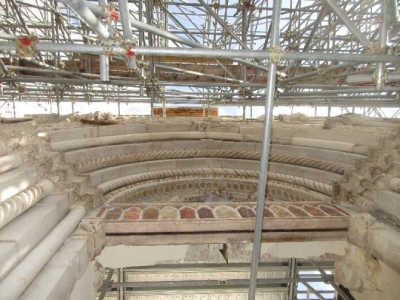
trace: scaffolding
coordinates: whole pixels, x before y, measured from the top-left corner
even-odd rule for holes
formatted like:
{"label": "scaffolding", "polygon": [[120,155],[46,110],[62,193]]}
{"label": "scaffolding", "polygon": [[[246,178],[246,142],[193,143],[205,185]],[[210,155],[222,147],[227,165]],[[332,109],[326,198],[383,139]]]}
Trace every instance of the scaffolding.
{"label": "scaffolding", "polygon": [[[115,269],[107,269],[104,275],[104,280],[96,295],[96,299],[160,299],[203,299],[247,299],[247,287],[249,283],[249,264],[243,263],[231,263],[229,264],[163,264],[146,267],[135,267]],[[344,299],[350,299],[339,286],[330,283],[334,278],[334,265],[332,261],[322,261],[318,262],[294,259],[281,261],[260,263],[258,285],[255,295],[255,299],[317,299],[324,300],[335,299],[339,294]]]}
{"label": "scaffolding", "polygon": [[0,5],[0,80],[2,87],[1,100],[10,102],[21,97],[25,101],[43,101],[43,94],[48,95],[48,100],[56,102],[112,102],[125,103],[178,104],[253,106],[264,105],[269,68],[272,62],[277,65],[277,76],[275,80],[274,105],[354,108],[365,107],[374,111],[383,107],[399,107],[399,100],[398,39],[400,31],[397,1],[332,1],[300,1],[290,0],[282,1],[277,44],[272,44],[272,23],[276,1],[249,0],[235,1],[169,1],[159,0],[133,1],[129,0],[109,1],[61,0],[57,1],[33,0],[5,0]]}

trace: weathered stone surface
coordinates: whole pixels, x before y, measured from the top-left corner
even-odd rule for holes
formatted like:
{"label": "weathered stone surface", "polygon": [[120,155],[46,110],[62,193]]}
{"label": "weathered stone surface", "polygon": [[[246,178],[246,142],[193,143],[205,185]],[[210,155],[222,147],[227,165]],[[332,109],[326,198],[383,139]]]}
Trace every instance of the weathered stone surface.
{"label": "weathered stone surface", "polygon": [[[141,197],[144,205],[136,204],[108,211],[104,208],[96,211],[98,216],[106,217],[107,224],[125,224],[126,228],[118,227],[109,232],[121,238],[118,242],[123,243],[122,229],[132,234],[136,245],[153,239],[153,243],[171,242],[164,235],[166,228],[171,235],[182,228],[187,233],[185,238],[180,231],[181,242],[190,240],[191,234],[200,228],[203,242],[215,242],[226,234],[225,241],[233,237],[229,230],[250,230],[254,221],[254,204],[243,204],[255,191],[242,182],[257,177],[253,170],[259,171],[259,162],[253,157],[246,159],[211,157],[162,157],[157,151],[173,151],[181,149],[224,149],[228,151],[260,151],[262,124],[211,122],[201,125],[185,120],[148,122],[140,120],[136,126],[132,123],[113,127],[77,129],[67,131],[64,139],[62,130],[58,132],[53,144],[58,144],[58,150],[67,151],[63,162],[63,155],[53,152],[51,157],[57,157],[52,167],[64,183],[57,187],[73,190],[77,199],[85,186],[72,184],[77,172],[64,162],[73,164],[86,162],[93,163],[103,160],[102,170],[90,169],[93,185],[108,184],[110,188],[103,191],[112,193],[129,192],[127,186],[132,174],[141,176],[135,183],[142,184]],[[389,151],[387,133],[383,134],[382,143],[376,144],[381,137],[378,131],[361,131],[356,128],[334,129],[328,132],[322,131],[319,124],[301,127],[287,126],[274,128],[272,152],[297,158],[313,158],[356,167],[352,172],[359,170],[363,171],[354,176],[342,198],[352,204],[352,191],[359,199],[366,197],[373,205],[368,207],[373,215],[376,208],[385,213],[383,220],[389,215],[399,215],[396,209],[397,197],[385,197],[386,192],[380,192],[382,197],[376,197],[378,188],[388,188],[389,176],[398,176],[395,159],[399,158],[398,152]],[[334,228],[344,236],[347,225],[347,217],[333,207],[310,204],[293,204],[289,206],[285,203],[275,202],[273,207],[269,202],[264,214],[266,224],[270,224],[275,231],[286,230],[285,235],[281,232],[276,240],[290,239],[290,232],[303,230],[308,233],[299,233],[298,239],[306,239],[316,228],[319,238],[330,239],[335,235],[323,236],[325,230],[335,233]],[[399,265],[398,252],[398,229],[367,218],[365,220],[350,218],[352,223],[349,233],[349,241],[365,248],[367,252],[395,268]],[[299,176],[296,183],[280,180],[288,178],[275,176],[273,180],[287,184],[300,184],[305,193],[296,198],[290,188],[278,188],[273,194],[279,200],[301,201],[330,200],[328,196],[319,196],[320,190],[313,191],[312,198],[306,199],[307,188],[313,188],[312,180],[322,182],[350,181],[348,176],[336,175],[342,173],[324,169],[314,161],[306,166],[293,163],[271,163],[270,171],[289,176]],[[224,195],[216,198],[208,197],[202,204],[186,203],[193,195],[187,192],[194,190],[206,190],[204,195]],[[120,160],[114,157],[132,153],[142,155],[142,161],[138,163]],[[368,165],[357,164],[357,160],[365,158],[366,145],[378,146],[368,158]],[[231,182],[230,190],[220,184],[213,185],[212,181],[228,178],[232,181],[239,177],[238,182]],[[184,182],[188,176],[210,177],[196,188],[196,182]],[[159,183],[167,178],[181,180],[166,190]],[[91,236],[91,229],[80,228],[80,234]],[[252,238],[244,235],[238,241],[249,242]],[[165,177],[150,177],[149,172],[165,175]],[[176,208],[168,202],[175,195]],[[240,201],[238,196],[230,194],[247,194]],[[36,158],[35,148],[28,156]],[[232,201],[224,204],[218,203],[222,199]],[[92,201],[89,194],[82,201]],[[359,280],[355,279],[356,287],[362,285]],[[362,210],[366,207],[356,204],[356,208]],[[156,200],[155,196],[169,194]],[[205,171],[205,168],[212,168],[212,172]],[[155,202],[163,200],[163,206]],[[115,168],[110,162],[120,165]],[[149,190],[144,182],[149,182]],[[310,183],[302,185],[299,181]],[[372,268],[366,274],[373,273]],[[109,182],[115,179],[120,182]],[[146,153],[153,154],[150,158]],[[99,200],[97,207],[102,205]],[[150,132],[140,132],[146,129]],[[228,169],[223,173],[222,168]]]}
{"label": "weathered stone surface", "polygon": [[20,299],[28,300],[41,299],[68,299],[74,285],[76,279],[74,275],[74,271],[72,267],[68,268],[57,267],[51,268],[47,268],[45,267],[42,273],[39,274],[31,284],[24,292],[19,298]]}
{"label": "weathered stone surface", "polygon": [[77,279],[79,279],[83,274],[89,262],[88,247],[87,239],[76,236],[67,240],[53,256],[50,260],[35,278],[19,299],[69,299],[69,296]]}
{"label": "weathered stone surface", "polygon": [[400,232],[394,228],[390,227],[386,224],[379,222],[375,222],[369,229],[367,244],[367,249],[369,253],[378,258],[387,264],[396,271],[400,273]]}
{"label": "weathered stone surface", "polygon": [[305,217],[309,216],[309,214],[300,208],[298,207],[292,206],[288,206],[288,210],[296,216],[299,217]]}
{"label": "weathered stone surface", "polygon": [[281,218],[289,218],[293,217],[293,213],[292,215],[286,208],[278,206],[274,206],[274,205],[270,207],[270,210],[273,211],[274,214]]}
{"label": "weathered stone surface", "polygon": [[81,128],[65,129],[57,131],[52,131],[54,132],[49,133],[50,140],[52,143],[55,142],[59,142],[69,140],[75,140],[80,139],[89,138],[93,137],[93,132],[95,128],[91,127],[87,127],[85,128]]}
{"label": "weathered stone surface", "polygon": [[398,177],[394,177],[389,180],[389,185],[392,190],[398,193],[400,193],[400,178]]}
{"label": "weathered stone surface", "polygon": [[199,209],[198,209],[197,213],[198,211],[199,218],[204,219],[210,218],[214,218],[214,217],[213,213],[211,209],[206,207],[203,207]]}
{"label": "weathered stone surface", "polygon": [[[269,208],[265,208],[264,211],[263,216],[268,218],[272,218],[276,217]],[[256,211],[256,208],[255,209]]]}
{"label": "weathered stone surface", "polygon": [[350,243],[362,248],[366,249],[368,237],[368,233],[370,226],[376,222],[376,219],[367,213],[360,213],[358,214],[354,214],[350,215],[349,222],[348,236],[348,240]]}
{"label": "weathered stone surface", "polygon": [[318,207],[320,208],[319,209],[326,213],[327,214],[333,216],[341,216],[344,214],[332,207],[322,205]]}
{"label": "weathered stone surface", "polygon": [[335,266],[335,280],[351,290],[361,292],[371,290],[373,291],[382,289],[381,274],[381,267],[378,261],[364,250],[358,247],[351,245],[349,245],[344,256],[337,259]]}
{"label": "weathered stone surface", "polygon": [[358,160],[365,159],[365,156],[352,153],[336,151],[337,150],[323,149],[313,148],[302,146],[287,145],[277,144],[271,144],[271,154],[277,154],[294,156],[301,157],[307,157],[322,160],[335,162],[348,165],[355,166]]}
{"label": "weathered stone surface", "polygon": [[393,219],[400,225],[400,193],[388,190],[381,190],[378,192],[378,196],[375,202],[375,203],[378,209],[387,214]]}
{"label": "weathered stone surface", "polygon": [[7,141],[7,134],[2,132],[0,132],[0,156],[2,156],[6,155],[9,151],[9,149]]}
{"label": "weathered stone surface", "polygon": [[15,195],[19,192],[37,183],[38,177],[37,169],[33,167],[28,167],[24,166],[19,168],[0,174],[0,201],[3,201]]}
{"label": "weathered stone surface", "polygon": [[129,134],[140,133],[144,133],[145,131],[145,124],[131,124],[129,125],[119,125],[105,126],[101,126],[97,127],[97,135],[100,136],[107,136]]}
{"label": "weathered stone surface", "polygon": [[188,207],[184,207],[180,209],[180,218],[183,219],[195,219],[196,217],[196,211],[192,208]]}
{"label": "weathered stone surface", "polygon": [[270,162],[269,165],[270,167],[269,172],[284,174],[286,174],[303,178],[309,179],[314,181],[321,182],[326,184],[331,185],[336,181],[342,180],[342,175],[336,174],[326,171],[318,169],[299,166],[297,165],[280,163]]}
{"label": "weathered stone surface", "polygon": [[102,207],[97,214],[96,217],[102,217],[107,208],[108,207]]}
{"label": "weathered stone surface", "polygon": [[317,208],[313,206],[305,205],[303,208],[309,213],[314,216],[319,217],[326,216],[326,214],[322,212],[322,211]]}
{"label": "weathered stone surface", "polygon": [[246,218],[256,217],[255,216],[255,214],[253,210],[248,207],[244,206],[243,206],[239,208],[238,207],[238,211],[241,217]]}
{"label": "weathered stone surface", "polygon": [[139,207],[136,207],[129,209],[125,211],[123,218],[126,220],[135,220],[140,219],[141,213],[142,213],[142,209],[138,208]]}
{"label": "weathered stone surface", "polygon": [[82,238],[87,240],[88,247],[88,251],[89,259],[92,260],[103,250],[105,243],[105,223],[103,218],[96,218],[85,217],[81,221],[74,233],[73,232],[72,237],[77,238]]}
{"label": "weathered stone surface", "polygon": [[174,220],[178,218],[178,210],[175,208],[171,206],[167,206],[169,207],[163,207],[165,208],[161,209],[161,213],[160,217],[161,219]]}
{"label": "weathered stone surface", "polygon": [[159,209],[151,207],[144,209],[142,214],[142,218],[145,219],[158,219],[159,215]]}
{"label": "weathered stone surface", "polygon": [[109,220],[117,220],[121,218],[123,211],[123,209],[119,208],[115,208],[108,210],[105,216],[106,219]]}
{"label": "weathered stone surface", "polygon": [[0,281],[31,251],[42,241],[65,216],[68,212],[68,199],[66,194],[57,194],[55,195],[50,195],[8,224],[0,230]]}
{"label": "weathered stone surface", "polygon": [[385,263],[395,270],[400,273],[400,232],[395,228],[377,220],[369,214],[364,213],[351,216],[349,220],[349,227],[348,238],[349,242],[362,248],[367,250],[367,252]]}
{"label": "weathered stone surface", "polygon": [[224,207],[219,207],[215,208],[215,213],[218,219],[219,218],[237,218],[238,216],[237,211],[230,207],[222,206]]}
{"label": "weathered stone surface", "polygon": [[169,122],[165,123],[149,123],[145,124],[145,128],[147,133],[168,132],[173,132],[190,131],[196,128],[194,128],[192,123],[188,122],[183,123],[183,122],[176,123],[172,122]]}

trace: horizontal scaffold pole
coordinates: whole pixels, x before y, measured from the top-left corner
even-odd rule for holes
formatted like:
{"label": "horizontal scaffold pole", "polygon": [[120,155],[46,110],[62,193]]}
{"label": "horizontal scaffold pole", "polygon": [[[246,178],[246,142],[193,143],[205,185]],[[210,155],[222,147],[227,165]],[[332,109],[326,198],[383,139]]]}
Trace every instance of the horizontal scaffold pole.
{"label": "horizontal scaffold pole", "polygon": [[[252,59],[265,59],[284,60],[309,60],[332,61],[347,61],[364,63],[373,62],[397,63],[400,62],[400,57],[391,55],[379,54],[370,54],[366,53],[362,54],[326,53],[302,52],[285,51],[276,49],[270,51],[254,50],[232,50],[210,49],[186,48],[178,48],[136,47],[134,49],[136,55],[163,56],[199,57],[210,58],[222,58],[231,59],[235,58]],[[118,55],[126,55],[126,47],[114,46],[91,45],[56,43],[48,43],[40,42],[36,44],[36,51],[55,52],[64,52],[83,53],[101,55],[101,54]],[[15,42],[0,42],[0,50],[11,51],[15,51],[16,47]]]}

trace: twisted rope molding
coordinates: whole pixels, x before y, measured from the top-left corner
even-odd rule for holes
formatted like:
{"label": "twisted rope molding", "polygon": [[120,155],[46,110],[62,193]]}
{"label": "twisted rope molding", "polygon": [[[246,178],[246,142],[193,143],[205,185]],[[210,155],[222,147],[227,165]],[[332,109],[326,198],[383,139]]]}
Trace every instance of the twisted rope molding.
{"label": "twisted rope molding", "polygon": [[[214,158],[229,158],[255,160],[260,160],[261,156],[261,152],[248,151],[216,150],[209,149],[207,150],[187,150],[161,151],[137,153],[105,157],[78,164],[77,168],[79,172],[88,172],[102,168],[136,162],[162,160],[166,159],[211,157]],[[353,167],[347,165],[321,160],[309,158],[275,154],[271,154],[269,158],[270,162],[284,163],[319,169],[334,173],[343,174],[347,169],[351,169]]]}
{"label": "twisted rope molding", "polygon": [[277,173],[273,173],[269,172],[268,175],[269,178],[274,180],[291,183],[294,184],[306,187],[312,190],[317,191],[326,195],[331,196],[332,194],[332,186],[324,183],[312,180],[306,178],[289,175]]}
{"label": "twisted rope molding", "polygon": [[[171,180],[171,178],[163,178],[161,179],[151,180],[127,185],[112,191],[104,195],[104,200],[107,201],[117,195],[121,196],[126,190],[130,190],[134,188],[146,188],[146,186],[156,184],[160,184],[162,185]],[[234,176],[230,175],[228,176],[216,175],[212,176],[208,175],[199,175],[189,178],[200,180],[214,180],[212,181],[221,180],[240,180],[241,183],[248,184],[252,184],[257,185],[258,183],[257,178],[242,178],[238,176]],[[273,185],[278,186],[284,187],[288,189],[295,190],[299,192],[312,192],[317,194],[321,196],[320,194],[310,190],[305,187],[286,182],[282,182],[268,179],[269,186]],[[189,176],[179,176],[172,178],[179,180],[186,180]],[[311,196],[316,198],[316,195]]]}
{"label": "twisted rope molding", "polygon": [[[196,202],[194,199],[207,196],[206,194],[199,195],[191,190],[182,190],[180,194],[175,187],[173,193],[165,192],[165,187],[177,184],[195,184],[201,182],[193,182],[193,180],[211,180],[215,182],[217,180],[228,180],[224,177],[214,178],[190,177],[179,177],[179,178],[156,180],[150,181],[150,185],[134,184],[120,188],[111,192],[104,196],[105,203],[115,203],[113,202],[123,203],[127,202],[132,203],[140,202],[144,199],[146,203],[165,202],[165,197],[169,198],[173,195],[178,195],[180,199],[186,199],[179,202]],[[267,197],[271,199],[277,197],[282,201],[324,201],[329,201],[330,199],[320,193],[292,184],[270,180],[268,183]],[[218,194],[223,198],[226,193],[231,197],[233,202],[242,201],[256,201],[252,198],[257,189],[258,180],[254,178],[251,182],[247,179],[245,183],[236,178],[232,184],[237,183],[238,185],[243,184],[252,184],[255,188],[250,191],[240,191],[229,189],[222,194]],[[153,191],[151,196],[143,195],[144,191]],[[204,190],[212,191],[215,188],[205,188]],[[156,188],[161,186],[161,191]],[[281,190],[281,196],[277,193]],[[156,194],[153,193],[157,189]]]}
{"label": "twisted rope molding", "polygon": [[46,196],[54,189],[54,185],[51,181],[46,179],[22,191],[16,195],[4,201],[0,202],[0,228],[4,227],[7,224]]}
{"label": "twisted rope molding", "polygon": [[146,152],[136,153],[114,156],[105,157],[98,159],[78,164],[78,171],[83,172],[87,172],[102,168],[118,165],[137,162],[169,159],[184,158],[214,157],[219,158],[236,158],[254,160],[260,160],[260,153],[258,152],[235,151],[227,150],[214,150],[210,149],[208,150],[184,150],[162,151]]}
{"label": "twisted rope molding", "polygon": [[[168,170],[144,173],[126,176],[100,184],[98,188],[105,194],[109,192],[128,185],[144,181],[160,179],[180,176],[203,175],[233,175],[247,177],[259,177],[259,171],[237,169],[211,168],[204,168],[202,169],[184,169]],[[306,187],[310,189],[321,193],[330,196],[332,195],[332,186],[327,184],[300,177],[289,175],[269,172],[267,178],[278,181],[286,182]]]}
{"label": "twisted rope molding", "polygon": [[[128,194],[139,193],[143,191],[150,190],[160,187],[162,188],[176,184],[183,184],[192,185],[204,183],[208,181],[213,183],[219,185],[218,180],[227,180],[231,184],[250,184],[255,186],[254,191],[258,190],[257,189],[257,182],[255,177],[251,180],[239,178],[238,177],[230,178],[225,177],[221,176],[208,176],[204,177],[200,176],[178,176],[180,177],[157,179],[159,180],[150,180],[145,182],[141,182],[132,184],[122,187],[107,194],[104,198],[106,201],[111,200],[111,202],[117,198],[123,197]],[[203,187],[201,190],[213,190],[217,191],[219,187],[220,188],[226,188],[221,186],[217,187]],[[235,194],[248,194],[250,191],[235,191]],[[179,194],[179,196],[184,196],[175,190],[173,193],[174,195]],[[188,191],[181,191],[185,194],[188,194]],[[159,195],[164,192],[161,192],[156,194]]]}

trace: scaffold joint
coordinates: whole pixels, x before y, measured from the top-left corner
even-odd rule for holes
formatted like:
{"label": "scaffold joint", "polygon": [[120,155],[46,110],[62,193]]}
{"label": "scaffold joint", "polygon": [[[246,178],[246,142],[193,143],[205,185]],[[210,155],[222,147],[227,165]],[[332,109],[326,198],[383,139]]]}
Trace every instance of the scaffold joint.
{"label": "scaffold joint", "polygon": [[270,52],[269,63],[278,63],[283,60],[285,56],[285,52],[279,47],[270,47],[269,50]]}

